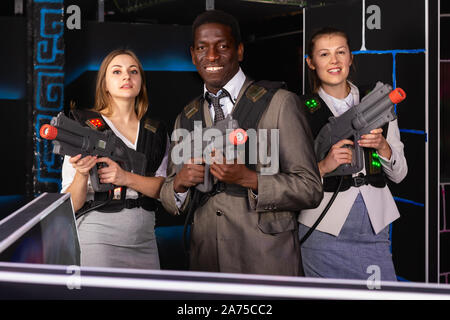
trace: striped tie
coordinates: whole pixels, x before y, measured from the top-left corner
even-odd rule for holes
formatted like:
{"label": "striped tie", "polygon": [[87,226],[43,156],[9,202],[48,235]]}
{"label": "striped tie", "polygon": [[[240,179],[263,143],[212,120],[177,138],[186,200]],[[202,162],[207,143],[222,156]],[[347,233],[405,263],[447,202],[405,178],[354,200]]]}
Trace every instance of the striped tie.
{"label": "striped tie", "polygon": [[222,89],[221,92],[217,97],[212,94],[208,92],[207,92],[205,97],[209,104],[213,106],[215,115],[214,118],[214,124],[226,118],[225,117],[221,104],[220,106],[220,99],[229,96],[228,92],[224,89]]}

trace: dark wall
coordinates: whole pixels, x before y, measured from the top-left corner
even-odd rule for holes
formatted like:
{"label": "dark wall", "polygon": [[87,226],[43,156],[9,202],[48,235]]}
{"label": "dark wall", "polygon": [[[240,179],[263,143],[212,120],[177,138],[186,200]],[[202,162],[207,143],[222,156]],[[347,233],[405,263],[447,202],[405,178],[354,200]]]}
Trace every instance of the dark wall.
{"label": "dark wall", "polygon": [[[442,283],[450,283],[450,254],[449,256],[450,248],[450,176],[450,61],[446,61],[440,63],[440,102],[441,134],[440,155],[441,183],[446,183],[440,185],[441,190],[440,224],[439,228],[440,232],[440,279]],[[450,56],[446,56],[444,59],[450,58]],[[449,33],[447,32],[447,37]]]}
{"label": "dark wall", "polygon": [[450,183],[450,60],[440,63],[440,108],[441,112],[440,116],[441,120],[440,125],[441,123],[441,163],[441,182]]}
{"label": "dark wall", "polygon": [[[301,94],[302,86],[302,59],[303,51],[302,49],[303,43],[301,34],[293,34],[295,35],[282,36],[245,42],[245,57],[244,61],[241,65],[245,73],[252,78],[257,80],[264,79],[274,81],[284,81],[290,91]],[[300,21],[301,23],[301,17],[298,17]]]}
{"label": "dark wall", "polygon": [[0,17],[0,29],[2,33],[3,44],[0,50],[0,119],[4,119],[0,129],[0,135],[2,138],[2,156],[0,159],[0,165],[2,169],[0,175],[0,179],[3,183],[0,186],[0,195],[4,195],[25,194],[26,172],[26,159],[25,155],[27,130],[28,130],[26,119],[28,118],[26,101],[26,22],[25,18]]}
{"label": "dark wall", "polygon": [[138,24],[85,22],[82,26],[81,30],[67,31],[65,35],[66,53],[65,103],[66,109],[71,101],[81,108],[92,107],[94,102],[96,73],[104,57],[111,51],[118,48],[125,48],[133,50],[140,60],[146,72],[147,85],[149,92],[150,105],[149,112],[162,118],[171,123],[184,105],[201,92],[202,88],[202,83],[196,74],[195,68],[191,62],[189,50],[190,40],[190,28],[181,26],[169,26]]}

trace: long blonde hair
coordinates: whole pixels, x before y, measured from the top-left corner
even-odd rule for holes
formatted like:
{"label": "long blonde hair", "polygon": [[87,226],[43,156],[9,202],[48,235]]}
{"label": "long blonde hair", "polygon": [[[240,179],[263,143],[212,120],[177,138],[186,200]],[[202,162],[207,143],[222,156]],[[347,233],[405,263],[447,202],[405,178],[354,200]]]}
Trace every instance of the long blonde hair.
{"label": "long blonde hair", "polygon": [[139,120],[144,116],[148,108],[148,97],[146,85],[145,74],[141,63],[133,51],[126,49],[116,49],[108,54],[103,60],[97,75],[96,85],[95,104],[93,110],[98,112],[103,111],[106,116],[111,115],[112,113],[112,108],[110,102],[110,95],[107,91],[106,86],[106,80],[105,80],[107,68],[114,58],[119,55],[130,55],[137,63],[140,75],[141,75],[141,88],[139,93],[135,100],[135,112]]}

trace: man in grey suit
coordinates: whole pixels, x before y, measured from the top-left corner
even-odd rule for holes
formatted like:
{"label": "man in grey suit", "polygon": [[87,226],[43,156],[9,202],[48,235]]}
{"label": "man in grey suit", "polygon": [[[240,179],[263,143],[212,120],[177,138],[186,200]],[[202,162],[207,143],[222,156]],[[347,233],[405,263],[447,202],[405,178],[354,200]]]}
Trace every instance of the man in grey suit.
{"label": "man in grey suit", "polygon": [[219,161],[210,164],[210,171],[216,182],[214,192],[202,194],[202,202],[193,203],[196,185],[203,182],[205,166],[194,162],[184,164],[178,173],[174,164],[172,151],[176,142],[172,142],[166,179],[160,194],[161,201],[168,212],[177,215],[193,205],[194,218],[191,227],[190,256],[190,270],[202,271],[282,275],[296,276],[303,275],[297,232],[298,228],[296,217],[301,209],[317,207],[323,196],[321,181],[312,145],[312,137],[298,98],[295,94],[281,88],[275,83],[254,81],[246,77],[239,65],[243,58],[244,47],[241,41],[238,23],[232,16],[221,11],[207,11],[198,16],[193,24],[193,44],[191,48],[192,60],[204,82],[204,94],[187,105],[175,121],[175,129],[183,128],[192,130],[194,120],[201,120],[204,127],[211,127],[214,122],[231,114],[244,129],[262,129],[275,130],[279,135],[278,146],[258,142],[258,148],[264,147],[267,155],[278,151],[277,158],[273,154],[271,167],[276,169],[268,175],[267,165],[258,160],[256,164],[235,162],[230,164]]}

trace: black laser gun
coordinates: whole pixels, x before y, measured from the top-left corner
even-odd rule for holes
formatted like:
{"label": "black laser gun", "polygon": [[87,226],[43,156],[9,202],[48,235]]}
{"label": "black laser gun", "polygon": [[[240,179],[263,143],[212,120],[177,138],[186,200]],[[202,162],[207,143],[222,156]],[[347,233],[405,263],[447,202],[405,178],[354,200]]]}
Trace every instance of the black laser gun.
{"label": "black laser gun", "polygon": [[[91,128],[82,126],[79,122],[73,120],[65,116],[61,111],[57,116],[52,118],[51,122],[42,126],[40,130],[40,136],[45,139],[52,140],[53,146],[53,153],[61,155],[74,156],[80,154],[84,157],[88,155],[102,157],[106,157],[118,163],[124,170],[141,175],[145,175],[146,163],[146,158],[144,154],[136,151],[126,146],[124,142],[119,138],[110,130],[98,131]],[[97,192],[103,192],[111,190],[116,187],[112,184],[99,183],[98,170],[103,164],[98,164],[90,170],[90,178],[93,189]]]}
{"label": "black laser gun", "polygon": [[363,134],[368,134],[371,130],[382,127],[387,123],[396,119],[397,117],[393,106],[406,98],[406,93],[400,88],[392,89],[391,85],[377,82],[376,86],[369,94],[364,97],[358,105],[350,109],[338,117],[330,117],[328,123],[321,129],[314,142],[315,153],[319,161],[324,159],[332,146],[342,139],[349,139],[353,136],[354,146],[352,164],[347,164],[341,165],[332,172],[326,174],[325,177],[332,176],[339,176],[352,174],[361,171],[364,165],[363,151],[357,142]]}

